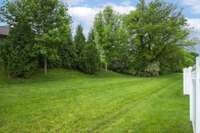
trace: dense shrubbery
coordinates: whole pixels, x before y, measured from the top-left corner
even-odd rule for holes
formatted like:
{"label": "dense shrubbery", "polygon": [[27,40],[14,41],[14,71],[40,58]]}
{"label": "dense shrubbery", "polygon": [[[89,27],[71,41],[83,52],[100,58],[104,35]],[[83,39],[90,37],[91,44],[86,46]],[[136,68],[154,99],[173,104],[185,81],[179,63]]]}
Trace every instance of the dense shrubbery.
{"label": "dense shrubbery", "polygon": [[66,7],[58,0],[50,0],[46,1],[40,0],[17,0],[15,1],[8,1],[1,10],[0,14],[5,21],[9,24],[11,29],[8,37],[4,44],[0,46],[0,55],[6,70],[12,77],[25,77],[32,74],[36,70],[43,66],[44,72],[47,73],[47,68],[54,67],[61,67],[69,69],[77,69],[86,73],[92,74],[100,70],[100,67],[104,66],[106,70],[109,69],[117,72],[143,76],[155,76],[166,73],[181,71],[183,67],[193,64],[196,55],[188,52],[185,48],[192,45],[192,42],[186,37],[190,34],[186,27],[186,18],[180,13],[174,5],[157,0],[153,1],[146,5],[144,0],[140,0],[136,10],[131,12],[127,15],[120,15],[114,11],[111,7],[107,7],[102,11],[97,14],[90,34],[86,40],[81,25],[78,26],[74,38],[72,37],[71,28],[71,18],[66,11]]}
{"label": "dense shrubbery", "polygon": [[71,35],[71,31],[70,29],[68,36],[67,34],[67,38],[66,42],[65,42],[59,46],[58,51],[60,66],[64,68],[71,69],[75,69],[76,67],[76,62],[77,56],[75,50],[76,52],[76,48],[73,42],[72,33]]}
{"label": "dense shrubbery", "polygon": [[3,60],[4,67],[5,67],[10,76],[15,77],[26,77],[33,73],[34,71],[37,67],[37,63],[36,58],[33,53],[33,40],[34,36],[31,30],[29,25],[26,23],[19,23],[15,28],[11,29],[10,34],[7,41],[3,42],[5,43],[1,45],[1,57]]}
{"label": "dense shrubbery", "polygon": [[79,61],[80,64],[79,69],[83,72],[90,74],[94,74],[96,72],[100,70],[100,58],[97,48],[96,49],[95,45],[91,44],[87,44],[84,48],[79,59],[80,59],[80,63]]}

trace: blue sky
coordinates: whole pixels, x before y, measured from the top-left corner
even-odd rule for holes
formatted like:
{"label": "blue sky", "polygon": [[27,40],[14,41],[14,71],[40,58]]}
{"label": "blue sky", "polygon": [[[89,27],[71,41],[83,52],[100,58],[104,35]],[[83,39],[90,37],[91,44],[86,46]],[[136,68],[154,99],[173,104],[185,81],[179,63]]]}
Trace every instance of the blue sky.
{"label": "blue sky", "polygon": [[[134,10],[139,0],[61,0],[64,2],[68,4],[69,6],[69,12],[73,19],[73,31],[77,25],[80,24],[82,25],[84,29],[84,33],[87,35],[92,25],[95,16],[97,12],[101,11],[105,6],[109,5],[113,6],[114,10],[122,14],[127,13],[128,13],[132,10]],[[188,20],[188,24],[193,30],[192,37],[199,38],[200,40],[200,0],[164,0],[164,1],[176,4],[180,9],[183,9],[183,13],[186,17]],[[0,5],[2,5],[2,0],[0,0]],[[146,2],[150,2],[152,0],[146,0]]]}
{"label": "blue sky", "polygon": [[[68,3],[69,7],[69,12],[73,19],[73,31],[77,25],[80,24],[84,27],[84,33],[87,35],[91,27],[96,13],[100,11],[104,7],[108,5],[109,5],[113,6],[114,10],[122,14],[124,13],[128,13],[132,10],[134,10],[139,0],[61,0],[64,2]],[[183,13],[186,17],[188,20],[188,25],[192,30],[192,35],[191,33],[192,38],[196,38],[200,40],[200,0],[165,0],[163,1],[169,2],[175,4],[178,8],[183,9]],[[197,49],[197,52],[200,53],[200,44]],[[152,0],[146,0],[146,2],[150,2]]]}
{"label": "blue sky", "polygon": [[[114,7],[114,9],[120,13],[127,13],[131,10],[134,10],[139,0],[61,0],[64,2],[68,3],[69,7],[69,12],[70,14],[73,18],[74,26],[75,26],[79,23],[83,25],[85,29],[85,33],[86,33],[90,30],[88,29],[91,25],[93,20],[96,13],[100,11],[104,7],[107,5],[110,5]],[[200,33],[200,0],[164,0],[164,1],[176,4],[179,7],[177,8],[183,9],[183,13],[188,19],[188,24],[192,27],[194,27],[195,32],[199,31]],[[150,2],[152,0],[146,0],[146,2]]]}

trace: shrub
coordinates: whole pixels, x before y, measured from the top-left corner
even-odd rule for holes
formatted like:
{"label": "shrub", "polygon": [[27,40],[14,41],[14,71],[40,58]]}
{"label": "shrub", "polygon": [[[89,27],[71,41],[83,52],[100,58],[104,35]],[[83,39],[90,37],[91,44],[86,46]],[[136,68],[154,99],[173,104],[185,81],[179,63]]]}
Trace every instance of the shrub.
{"label": "shrub", "polygon": [[149,64],[145,67],[144,71],[139,71],[138,70],[137,75],[142,76],[159,76],[160,70],[160,63],[158,62],[154,62]]}
{"label": "shrub", "polygon": [[73,45],[69,45],[66,44],[62,45],[59,49],[60,62],[60,66],[64,68],[71,69],[76,68],[77,56],[75,51],[75,47]]}
{"label": "shrub", "polygon": [[85,72],[83,73],[93,74],[97,72],[98,70],[99,72],[100,66],[100,56],[98,51],[96,47],[94,47],[96,46],[92,44],[88,44],[83,48],[85,49],[81,52],[81,56],[79,58],[79,65],[78,63],[80,71]]}

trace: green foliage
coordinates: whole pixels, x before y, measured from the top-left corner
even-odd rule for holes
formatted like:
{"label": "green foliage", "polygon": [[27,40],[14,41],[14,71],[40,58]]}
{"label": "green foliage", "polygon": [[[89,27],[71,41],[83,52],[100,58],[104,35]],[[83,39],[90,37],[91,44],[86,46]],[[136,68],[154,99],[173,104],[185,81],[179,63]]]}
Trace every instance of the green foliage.
{"label": "green foliage", "polygon": [[183,54],[184,60],[184,67],[188,67],[194,65],[196,62],[196,58],[198,55],[198,54],[193,52],[183,51],[184,56]]}
{"label": "green foliage", "polygon": [[83,29],[81,25],[78,25],[74,38],[72,38],[71,27],[71,17],[68,15],[66,7],[58,0],[17,0],[13,1],[7,1],[5,6],[1,8],[0,14],[5,21],[10,25],[11,29],[10,35],[4,44],[0,48],[1,59],[3,59],[3,63],[10,76],[19,76],[24,77],[31,74],[36,69],[43,66],[46,75],[48,67],[60,67],[73,69],[77,69],[83,72],[91,74],[97,72],[100,68],[100,64],[109,69],[118,72],[144,76],[155,76],[166,73],[175,72],[180,72],[182,68],[193,64],[195,59],[195,55],[190,53],[186,48],[193,45],[193,41],[188,39],[189,32],[186,28],[186,19],[178,9],[174,5],[158,0],[152,1],[146,5],[145,0],[140,0],[135,11],[133,11],[127,15],[121,15],[114,11],[112,7],[108,6],[96,15],[92,32],[89,35],[87,42],[83,33]]}
{"label": "green foliage", "polygon": [[2,49],[5,44],[5,40],[4,39],[0,39],[0,69],[4,68],[3,67],[3,63],[4,65],[3,60],[3,56],[5,56],[1,53],[3,52]]}
{"label": "green foliage", "polygon": [[160,73],[160,63],[158,62],[152,62],[154,63],[149,63],[147,67],[145,68],[143,72],[140,72],[140,71],[136,73],[137,75],[144,76],[158,76]]}
{"label": "green foliage", "polygon": [[118,16],[118,22],[120,22],[117,27],[114,35],[114,39],[115,39],[112,47],[109,51],[109,69],[117,72],[128,73],[130,73],[129,69],[131,69],[134,58],[133,55],[130,54],[131,46],[128,40],[129,40],[129,38],[128,34],[127,29],[123,22],[124,20],[124,16]]}
{"label": "green foliage", "polygon": [[[184,67],[194,66],[193,65],[195,64],[195,60],[196,56],[194,53],[191,53],[187,51],[184,49],[176,49],[174,48],[170,50],[170,54],[167,56],[163,56],[163,60],[161,61],[160,61],[163,65],[161,67],[162,71],[161,72],[162,74],[174,72],[181,72]],[[166,60],[168,61],[170,62],[166,62]],[[168,51],[167,52],[168,54]]]}
{"label": "green foliage", "polygon": [[82,61],[81,60],[82,56],[81,58],[82,54],[83,51],[84,53],[85,44],[86,46],[86,41],[85,37],[83,33],[83,29],[81,25],[78,25],[76,31],[76,33],[74,37],[74,42],[76,50],[77,59],[76,60],[76,64],[78,69],[81,69],[82,62],[81,64]]}
{"label": "green foliage", "polygon": [[80,60],[80,65],[79,67],[81,71],[89,74],[93,74],[100,70],[100,54],[96,46],[94,39],[94,31],[92,30],[89,34],[87,43],[84,47],[80,55],[79,62]]}
{"label": "green foliage", "polygon": [[84,48],[82,54],[81,52],[80,63],[81,65],[79,67],[80,70],[85,73],[92,74],[93,74],[100,70],[100,57],[97,49],[94,44],[87,44]]}
{"label": "green foliage", "polygon": [[3,45],[0,46],[0,54],[3,61],[4,66],[7,71],[8,75],[12,76],[13,77],[25,77],[30,76],[30,74],[34,72],[34,71],[37,67],[37,61],[33,53],[33,45],[34,47],[33,41],[34,35],[29,24],[26,22],[19,22],[19,23],[14,26],[16,27],[11,28],[9,38],[8,36],[8,40],[5,41]]}
{"label": "green foliage", "polygon": [[109,62],[109,57],[110,59],[109,53],[110,55],[110,48],[111,50],[114,44],[114,36],[116,25],[116,17],[112,8],[108,6],[103,11],[98,14],[97,15],[94,24],[95,40],[99,50],[100,50],[101,56],[101,58],[102,62],[108,64]]}
{"label": "green foliage", "polygon": [[121,69],[126,69],[123,63],[121,62],[125,55],[127,55],[128,49],[129,49],[128,42],[128,38],[126,30],[126,27],[124,27],[123,18],[122,20],[123,17],[119,15],[114,11],[113,11],[112,7],[108,6],[102,12],[98,13],[95,19],[94,25],[94,29],[95,39],[94,39],[98,49],[99,49],[101,57],[101,62],[106,64],[107,66],[108,64],[109,69],[116,71],[124,71]]}
{"label": "green foliage", "polygon": [[65,41],[64,43],[60,45],[58,52],[60,59],[60,63],[61,67],[66,68],[73,69],[71,68],[76,68],[76,62],[77,64],[76,60],[77,58],[75,45],[74,45],[72,37],[71,30],[68,32],[69,34],[67,37],[66,43]]}
{"label": "green foliage", "polygon": [[85,43],[86,45],[86,40],[84,34],[83,33],[83,29],[81,25],[78,25],[76,31],[75,38],[74,36],[74,41],[76,48],[77,55],[79,56],[79,55],[82,51],[84,47]]}
{"label": "green foliage", "polygon": [[67,42],[67,36],[70,31],[70,26],[71,20],[69,16],[66,12],[66,7],[57,0],[17,0],[15,1],[7,1],[6,5],[1,9],[1,14],[5,20],[9,25],[11,27],[11,31],[7,40],[7,43],[2,48],[2,55],[4,60],[4,64],[8,72],[12,76],[23,76],[27,73],[32,73],[32,72],[37,64],[36,62],[41,62],[42,59],[43,62],[45,73],[47,73],[47,62],[59,60],[59,56],[58,51],[59,45],[63,44],[63,42]]}
{"label": "green foliage", "polygon": [[149,73],[153,73],[149,75],[154,75],[154,70],[149,68],[153,62],[158,62],[155,69],[160,71],[158,73],[166,71],[167,68],[169,72],[179,71],[183,68],[184,60],[179,60],[183,54],[182,52],[185,46],[188,46],[192,44],[186,39],[189,33],[185,28],[186,26],[186,20],[180,11],[178,11],[176,7],[171,4],[166,3],[159,0],[152,1],[147,6],[144,2],[144,0],[141,0],[137,7],[137,10],[131,13],[127,17],[127,21],[126,21],[128,29],[130,36],[133,53],[135,57],[134,66],[137,73],[145,73],[147,69]]}
{"label": "green foliage", "polygon": [[66,14],[66,9],[63,4],[62,4],[57,0],[50,0],[46,1],[42,0],[33,0],[32,7],[34,19],[33,22],[33,27],[35,31],[36,35],[35,40],[35,46],[36,52],[39,57],[44,59],[44,69],[46,73],[47,69],[47,60],[57,60],[59,55],[58,52],[59,45],[60,45],[64,42],[66,42],[67,37],[70,30],[70,18],[68,14]]}

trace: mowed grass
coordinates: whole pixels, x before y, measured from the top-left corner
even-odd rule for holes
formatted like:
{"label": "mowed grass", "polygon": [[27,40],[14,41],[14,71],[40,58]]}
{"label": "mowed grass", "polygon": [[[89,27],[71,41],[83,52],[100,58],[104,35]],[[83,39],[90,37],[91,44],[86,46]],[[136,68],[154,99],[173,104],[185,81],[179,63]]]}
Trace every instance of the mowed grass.
{"label": "mowed grass", "polygon": [[41,132],[76,133],[96,133],[94,132],[103,133],[192,133],[192,128],[189,120],[188,97],[183,96],[182,91],[182,74],[174,74],[152,78],[145,78],[135,77],[108,72],[108,73],[103,72],[95,75],[86,75],[75,71],[59,70],[51,70],[47,76],[40,74],[36,75],[30,79],[26,80],[21,80],[17,79],[13,80],[9,80],[2,76],[0,78],[0,132],[5,133],[9,132],[14,133],[37,133]]}

